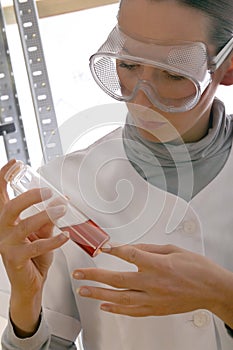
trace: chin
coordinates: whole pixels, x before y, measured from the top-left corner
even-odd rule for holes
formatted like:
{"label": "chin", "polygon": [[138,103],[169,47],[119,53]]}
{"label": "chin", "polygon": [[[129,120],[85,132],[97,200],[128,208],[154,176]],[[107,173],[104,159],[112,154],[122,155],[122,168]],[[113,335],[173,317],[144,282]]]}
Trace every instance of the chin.
{"label": "chin", "polygon": [[165,143],[170,142],[176,140],[181,140],[182,138],[182,134],[177,131],[177,129],[170,124],[166,124],[166,125],[156,130],[146,130],[139,127],[137,127],[137,129],[140,135],[146,140],[153,142],[161,143]]}

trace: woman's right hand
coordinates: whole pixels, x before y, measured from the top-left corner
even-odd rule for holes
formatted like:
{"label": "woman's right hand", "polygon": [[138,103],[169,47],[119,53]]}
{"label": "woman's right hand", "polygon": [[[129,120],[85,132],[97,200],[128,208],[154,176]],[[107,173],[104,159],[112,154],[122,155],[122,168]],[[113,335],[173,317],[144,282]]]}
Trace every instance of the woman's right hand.
{"label": "woman's right hand", "polygon": [[[53,225],[50,218],[56,219],[64,215],[65,211],[65,206],[50,207],[47,211],[43,211],[24,219],[20,219],[21,212],[42,200],[41,189],[36,189],[30,190],[11,200],[9,198],[7,191],[7,184],[3,177],[15,161],[9,161],[0,171],[0,252],[11,286],[10,314],[17,333],[23,337],[32,334],[37,328],[41,306],[42,291],[44,283],[46,279],[47,273],[52,261],[52,251],[65,243],[68,238],[63,234],[52,237]],[[43,193],[43,199],[45,199],[45,193]],[[47,193],[48,199],[51,193]]]}

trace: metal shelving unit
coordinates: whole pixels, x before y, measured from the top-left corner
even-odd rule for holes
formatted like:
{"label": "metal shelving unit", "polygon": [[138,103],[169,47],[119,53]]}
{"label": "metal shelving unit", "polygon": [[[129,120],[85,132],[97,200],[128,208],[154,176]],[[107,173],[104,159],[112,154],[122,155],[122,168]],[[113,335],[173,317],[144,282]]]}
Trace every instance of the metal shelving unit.
{"label": "metal shelving unit", "polygon": [[13,0],[14,6],[15,14],[18,25],[28,76],[38,129],[43,155],[45,163],[62,154],[63,153],[61,143],[53,101],[46,65],[39,28],[38,19],[37,7],[34,0]]}
{"label": "metal shelving unit", "polygon": [[[56,157],[63,153],[61,143],[53,101],[40,34],[38,20],[37,6],[34,0],[14,0],[15,17],[17,21],[28,77],[41,145],[44,161],[46,163]],[[1,25],[0,40],[0,133],[3,137],[7,156],[8,159],[15,158],[19,159],[28,164],[30,164],[29,154],[25,137],[24,128],[16,88],[6,34],[4,15],[0,2],[0,21]]]}
{"label": "metal shelving unit", "polygon": [[[12,6],[10,2],[5,5],[5,16],[9,23],[17,22],[25,61],[31,93],[38,129],[44,161],[46,163],[56,157],[63,153],[51,91],[49,81],[39,28],[38,7],[42,18],[43,17],[60,14],[114,3],[119,1],[117,0],[76,0],[13,0],[14,15],[12,15]],[[2,25],[0,39],[0,124],[0,135],[3,135],[5,147],[8,159],[14,157],[30,164],[28,151],[16,88],[11,63],[6,34],[4,16],[0,1],[0,21]]]}
{"label": "metal shelving unit", "polygon": [[7,157],[9,159],[16,158],[28,164],[30,164],[28,151],[21,114],[14,78],[10,56],[6,34],[4,17],[2,8],[0,2],[0,21],[1,25],[0,36],[0,135],[3,136]]}

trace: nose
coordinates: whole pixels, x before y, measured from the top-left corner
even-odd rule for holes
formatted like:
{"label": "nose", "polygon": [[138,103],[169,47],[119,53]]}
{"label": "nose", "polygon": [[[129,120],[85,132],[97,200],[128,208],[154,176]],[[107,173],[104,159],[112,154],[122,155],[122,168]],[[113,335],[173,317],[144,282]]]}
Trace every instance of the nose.
{"label": "nose", "polygon": [[156,68],[144,65],[142,65],[140,70],[139,77],[140,80],[145,80],[151,82],[155,79],[157,70]]}
{"label": "nose", "polygon": [[157,69],[149,66],[141,66],[140,75],[139,73],[138,80],[139,78],[138,84],[135,90],[135,94],[132,102],[139,105],[144,106],[147,108],[152,108],[153,104],[150,98],[150,95],[154,93],[150,90],[154,90],[151,86],[156,78],[157,73]]}
{"label": "nose", "polygon": [[138,89],[135,94],[131,102],[132,103],[143,106],[147,108],[152,108],[152,106],[153,106],[151,102],[144,91],[140,89]]}

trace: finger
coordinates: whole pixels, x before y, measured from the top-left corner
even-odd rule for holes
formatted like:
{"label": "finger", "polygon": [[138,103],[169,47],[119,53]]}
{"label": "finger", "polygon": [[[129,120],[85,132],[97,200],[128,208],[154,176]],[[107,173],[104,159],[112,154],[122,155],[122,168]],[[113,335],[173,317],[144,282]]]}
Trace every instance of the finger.
{"label": "finger", "polygon": [[48,222],[50,223],[46,223],[44,226],[40,227],[40,229],[39,230],[35,232],[36,236],[40,239],[41,238],[48,238],[52,236],[53,231],[54,227],[54,223],[52,222]]}
{"label": "finger", "polygon": [[53,235],[53,231],[54,225],[53,223],[47,223],[38,230],[38,231],[30,233],[27,237],[29,240],[33,242],[33,241],[44,238],[48,238],[52,236]]}
{"label": "finger", "polygon": [[89,280],[98,282],[106,284],[116,288],[119,288],[140,290],[143,284],[142,277],[143,279],[143,274],[139,272],[118,272],[101,269],[85,268],[87,269],[78,269],[73,272],[73,278],[80,280]]}
{"label": "finger", "polygon": [[103,253],[104,252],[115,256],[138,266],[146,266],[148,262],[148,258],[150,257],[149,253],[137,248],[136,246],[132,245],[123,245],[119,246],[112,246],[109,248],[102,248]]}
{"label": "finger", "polygon": [[101,310],[112,313],[117,314],[125,315],[133,317],[143,317],[152,315],[151,309],[150,306],[136,306],[138,305],[130,306],[125,306],[114,304],[107,304],[105,303],[100,305]]}
{"label": "finger", "polygon": [[8,202],[6,207],[5,210],[5,218],[6,222],[11,224],[14,223],[21,213],[21,212],[30,207],[42,201],[43,200],[48,199],[51,197],[52,193],[50,189],[46,188],[37,188],[35,189],[29,190]]}
{"label": "finger", "polygon": [[11,160],[5,165],[0,169],[0,210],[5,202],[9,200],[9,197],[7,191],[7,183],[4,178],[7,172],[10,168],[16,161],[14,158],[13,160]]}
{"label": "finger", "polygon": [[68,204],[68,200],[66,200],[66,198],[61,197],[57,197],[55,198],[48,203],[47,208],[54,206],[62,205],[66,205]]}
{"label": "finger", "polygon": [[146,244],[138,244],[134,245],[136,248],[146,252],[160,254],[165,254],[165,255],[173,253],[182,251],[182,249],[174,245],[170,244],[164,245]]}
{"label": "finger", "polygon": [[[40,239],[33,242],[26,246],[25,247],[23,251],[21,253],[23,256],[23,261],[27,261],[28,259],[32,259],[52,251],[58,248],[64,244],[65,243],[66,243],[69,238],[62,233],[59,235],[46,239]],[[23,267],[24,263],[22,263]]]}
{"label": "finger", "polygon": [[48,208],[48,209],[25,219],[20,221],[20,222],[17,226],[17,237],[21,242],[21,240],[26,238],[29,234],[33,232],[38,231],[52,220],[55,220],[64,215],[66,211],[66,206],[62,205],[58,205],[60,206],[54,207]]}
{"label": "finger", "polygon": [[116,290],[97,287],[83,286],[77,290],[77,293],[81,296],[90,298],[95,299],[107,301],[113,303],[120,305],[131,306],[139,305],[144,305],[149,302],[148,301],[147,294],[143,292],[141,292],[130,290],[120,290],[122,291]]}
{"label": "finger", "polygon": [[6,185],[6,182],[4,178],[7,172],[16,161],[17,160],[13,159],[11,160],[0,169],[0,184],[2,185],[4,182]]}

